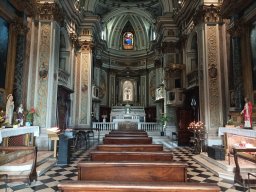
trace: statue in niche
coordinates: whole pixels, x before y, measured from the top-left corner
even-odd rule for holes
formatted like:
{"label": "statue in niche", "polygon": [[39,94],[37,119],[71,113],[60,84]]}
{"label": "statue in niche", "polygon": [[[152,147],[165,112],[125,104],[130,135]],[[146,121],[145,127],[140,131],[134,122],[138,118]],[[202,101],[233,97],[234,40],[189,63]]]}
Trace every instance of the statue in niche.
{"label": "statue in niche", "polygon": [[24,111],[23,106],[21,103],[20,105],[17,112],[17,116],[20,126],[23,126],[23,122],[24,118],[23,111]]}

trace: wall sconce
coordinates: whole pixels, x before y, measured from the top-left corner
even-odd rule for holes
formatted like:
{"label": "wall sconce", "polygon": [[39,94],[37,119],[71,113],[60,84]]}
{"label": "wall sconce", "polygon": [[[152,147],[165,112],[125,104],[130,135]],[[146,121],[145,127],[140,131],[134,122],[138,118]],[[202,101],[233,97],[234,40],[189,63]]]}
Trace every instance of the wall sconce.
{"label": "wall sconce", "polygon": [[47,77],[48,73],[48,69],[44,62],[43,62],[40,67],[39,72],[40,79],[41,78],[43,79]]}

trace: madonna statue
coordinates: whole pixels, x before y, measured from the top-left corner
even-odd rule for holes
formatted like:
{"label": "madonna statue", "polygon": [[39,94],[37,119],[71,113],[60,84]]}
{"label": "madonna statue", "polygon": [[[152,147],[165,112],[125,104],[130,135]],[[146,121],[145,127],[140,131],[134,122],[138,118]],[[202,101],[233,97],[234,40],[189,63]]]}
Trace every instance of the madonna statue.
{"label": "madonna statue", "polygon": [[6,120],[8,124],[12,125],[13,114],[14,108],[14,103],[12,94],[10,94],[7,96],[6,111],[6,118],[7,118]]}

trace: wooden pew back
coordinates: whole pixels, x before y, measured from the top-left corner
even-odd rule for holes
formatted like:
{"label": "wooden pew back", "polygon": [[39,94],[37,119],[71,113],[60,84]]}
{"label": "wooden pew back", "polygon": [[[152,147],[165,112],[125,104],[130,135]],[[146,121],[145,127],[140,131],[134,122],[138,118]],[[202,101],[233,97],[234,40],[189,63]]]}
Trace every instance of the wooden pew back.
{"label": "wooden pew back", "polygon": [[116,134],[118,133],[114,134],[105,134],[105,137],[148,137],[148,135],[142,134],[132,134],[124,133]]}
{"label": "wooden pew back", "polygon": [[92,162],[93,161],[137,161],[135,162],[142,161],[169,161],[169,162],[173,160],[173,155],[172,153],[167,151],[157,152],[120,152],[100,151],[92,151],[90,154]]}
{"label": "wooden pew back", "polygon": [[103,144],[152,144],[152,137],[104,137],[103,140]]}
{"label": "wooden pew back", "polygon": [[139,145],[133,144],[122,145],[108,144],[99,144],[96,149],[100,151],[146,151],[144,152],[151,151],[163,151],[163,145],[161,144],[144,144],[146,145],[140,144]]}
{"label": "wooden pew back", "polygon": [[139,182],[158,182],[162,181],[167,182],[185,182],[187,179],[187,165],[183,163],[167,162],[124,162],[82,162],[78,164],[78,180],[82,180],[91,181],[95,180],[98,181],[118,181]]}
{"label": "wooden pew back", "polygon": [[220,187],[219,187],[215,184],[201,183],[168,183],[164,182],[154,183],[141,183],[119,182],[114,182],[92,181],[86,181],[88,182],[80,181],[65,181],[58,184],[58,188],[63,192],[104,192],[111,192],[115,191],[116,192],[160,192],[158,191],[165,192],[199,192],[197,191],[204,192],[218,192],[220,191]]}

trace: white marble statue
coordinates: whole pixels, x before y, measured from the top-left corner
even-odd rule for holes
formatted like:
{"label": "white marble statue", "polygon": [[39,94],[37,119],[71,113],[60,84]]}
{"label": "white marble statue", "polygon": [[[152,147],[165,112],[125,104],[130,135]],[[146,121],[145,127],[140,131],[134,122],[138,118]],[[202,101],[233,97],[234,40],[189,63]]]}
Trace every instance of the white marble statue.
{"label": "white marble statue", "polygon": [[13,115],[14,107],[14,103],[12,94],[10,94],[7,96],[6,111],[6,119],[7,117],[6,122],[11,125],[12,125]]}

